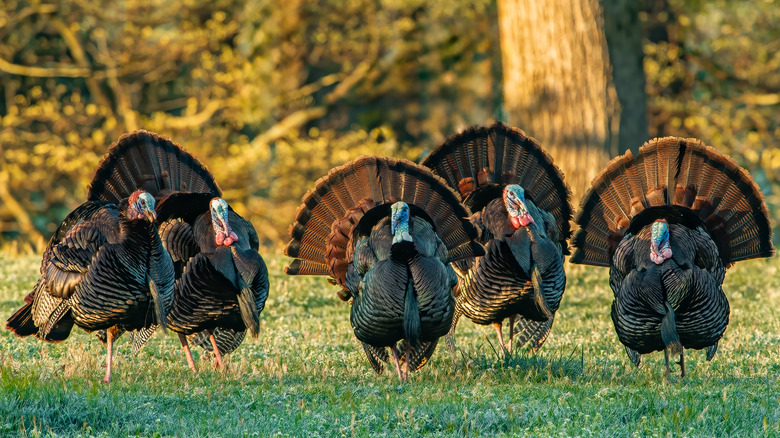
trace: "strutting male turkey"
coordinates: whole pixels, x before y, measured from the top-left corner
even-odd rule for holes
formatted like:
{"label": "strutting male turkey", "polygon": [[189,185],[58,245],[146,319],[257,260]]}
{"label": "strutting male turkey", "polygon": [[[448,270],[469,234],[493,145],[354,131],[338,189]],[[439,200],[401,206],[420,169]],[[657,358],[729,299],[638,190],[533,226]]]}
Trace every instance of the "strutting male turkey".
{"label": "strutting male turkey", "polygon": [[576,220],[580,227],[573,240],[575,250],[570,262],[610,267],[610,285],[614,293],[611,315],[619,338],[632,362],[639,366],[642,354],[664,350],[666,373],[670,373],[669,356],[678,356],[682,377],[685,373],[683,348],[706,349],[707,361],[712,359],[729,320],[729,304],[722,288],[726,268],[736,261],[774,255],[767,207],[759,189],[748,174],[729,157],[697,140],[667,137],[650,141],[643,146],[635,157],[629,152],[612,160],[596,179],[582,201],[581,210]]}
{"label": "strutting male turkey", "polygon": [[408,372],[420,369],[432,355],[440,337],[449,331],[454,311],[452,289],[458,281],[449,262],[484,254],[482,246],[476,242],[477,230],[466,220],[471,213],[459,201],[457,195],[429,170],[409,161],[375,156],[363,156],[330,171],[328,175],[318,180],[313,189],[306,193],[290,231],[292,238],[284,253],[295,258],[285,270],[288,275],[327,275],[343,288],[337,295],[344,300],[352,300],[350,319],[356,338],[361,341],[369,362],[377,373],[383,373],[384,363],[389,363],[388,346],[400,380],[407,380]]}
{"label": "strutting male turkey", "polygon": [[499,122],[490,126],[473,128],[451,137],[421,162],[460,192],[464,202],[473,212],[469,220],[481,231],[481,241],[487,250],[484,257],[459,261],[453,264],[460,280],[456,292],[456,312],[448,341],[452,339],[459,317],[463,314],[477,324],[491,325],[495,328],[501,348],[506,352],[502,332],[503,321],[508,318],[510,334],[509,347],[510,352],[516,334],[518,348],[527,343],[536,351],[548,337],[565,288],[566,278],[563,266],[564,254],[568,254],[567,240],[570,234],[571,207],[569,190],[561,172],[537,142],[519,130]]}
{"label": "strutting male turkey", "polygon": [[74,324],[88,331],[105,330],[107,347],[106,373],[103,382],[108,383],[111,379],[113,340],[127,330],[137,330],[165,323],[165,316],[173,298],[174,278],[173,262],[164,249],[153,222],[155,218],[155,200],[150,194],[142,190],[129,192],[129,197],[115,203],[95,200],[84,203],[67,216],[47,245],[41,266],[41,276],[34,289],[25,299],[25,305],[8,319],[6,327],[19,336],[35,335],[40,339],[50,342],[62,341],[68,337]]}
{"label": "strutting male turkey", "polygon": [[[189,366],[194,371],[194,363],[182,335],[188,335],[191,341],[215,354],[215,367],[221,367],[221,355],[233,352],[242,341],[247,329],[254,338],[259,335],[259,316],[268,297],[269,279],[265,262],[258,252],[259,240],[254,228],[251,224],[233,211],[223,199],[203,197],[199,200],[194,194],[178,194],[165,197],[158,205],[158,217],[161,221],[160,234],[164,245],[177,264],[177,278],[173,304],[167,318],[169,327],[178,333],[186,352]],[[206,342],[206,333],[211,341],[211,349]]]}
{"label": "strutting male turkey", "polygon": [[[232,352],[243,341],[247,329],[255,337],[259,332],[259,316],[267,299],[269,286],[266,265],[258,252],[259,240],[253,226],[230,208],[221,197],[221,192],[211,173],[196,159],[178,145],[153,133],[139,131],[122,137],[104,158],[90,187],[89,199],[115,200],[136,187],[143,188],[158,199],[156,209],[160,235],[163,245],[173,259],[176,278],[173,300],[167,316],[168,327],[178,334],[190,368],[196,371],[187,338],[215,355],[215,366],[222,366],[222,355]],[[154,327],[136,334],[134,349],[139,348],[154,331]]]}

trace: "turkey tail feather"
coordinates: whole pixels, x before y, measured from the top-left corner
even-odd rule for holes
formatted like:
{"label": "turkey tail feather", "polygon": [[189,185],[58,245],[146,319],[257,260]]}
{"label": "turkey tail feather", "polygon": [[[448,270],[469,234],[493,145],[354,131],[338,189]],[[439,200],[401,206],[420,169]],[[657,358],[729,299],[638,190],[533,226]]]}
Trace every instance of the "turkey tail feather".
{"label": "turkey tail feather", "polygon": [[427,156],[421,164],[432,169],[434,173],[440,176],[454,189],[458,190],[468,206],[475,211],[482,208],[486,200],[480,200],[480,188],[486,188],[497,185],[518,184],[524,188],[526,195],[539,207],[553,215],[561,232],[561,244],[567,254],[567,241],[570,236],[570,222],[572,215],[571,192],[564,180],[564,176],[549,154],[545,152],[536,140],[528,136],[522,131],[500,122],[489,126],[472,128],[451,137]]}
{"label": "turkey tail feather", "polygon": [[768,208],[758,187],[746,170],[739,167],[733,159],[698,140],[667,137],[650,141],[641,147],[636,157],[629,152],[612,160],[601,174],[594,179],[592,186],[583,198],[576,221],[580,228],[575,235],[572,242],[576,249],[570,260],[575,263],[609,266],[615,249],[626,231],[635,230],[659,218],[692,226],[705,226],[718,247],[720,257],[725,265],[742,260],[773,255],[775,250],[771,240],[772,233],[768,217]]}
{"label": "turkey tail feather", "polygon": [[177,144],[157,134],[143,130],[139,130],[124,135],[109,148],[109,152],[103,156],[89,185],[88,200],[101,200],[117,203],[138,189],[143,189],[156,197],[163,191],[177,191],[199,193],[210,193],[214,196],[221,196],[221,191],[213,176],[205,166]]}
{"label": "turkey tail feather", "polygon": [[706,360],[710,362],[715,355],[717,351],[718,347],[718,342],[717,342],[711,346],[707,347],[705,351],[706,351]]}
{"label": "turkey tail feather", "polygon": [[374,371],[378,374],[382,374],[384,370],[384,363],[388,363],[389,359],[386,347],[375,347],[368,344],[364,342],[361,342],[365,353]]}
{"label": "turkey tail feather", "polygon": [[49,333],[53,331],[60,321],[61,319],[65,318],[66,314],[71,310],[68,300],[62,300],[59,304],[50,315],[48,320],[39,335],[40,338],[45,340],[49,337]]}
{"label": "turkey tail feather", "polygon": [[131,348],[131,353],[134,355],[138,354],[141,349],[148,341],[157,329],[158,324],[152,324],[152,325],[130,332]]}
{"label": "turkey tail feather", "polygon": [[485,252],[475,240],[478,236],[477,229],[467,220],[471,213],[460,201],[458,195],[428,169],[407,160],[375,156],[363,156],[329,171],[328,175],[319,179],[314,188],[306,193],[296,215],[295,222],[290,226],[289,233],[292,238],[285,249],[285,255],[296,258],[284,270],[289,275],[328,275],[337,280],[342,287],[346,287],[346,267],[352,258],[352,239],[359,227],[370,226],[380,219],[385,208],[389,215],[389,205],[398,201],[403,201],[410,205],[413,214],[421,215],[431,222],[450,253],[450,260],[479,256]]}
{"label": "turkey tail feather", "polygon": [[520,315],[514,327],[510,327],[516,340],[515,342],[517,347],[520,348],[527,344],[532,352],[537,352],[545,342],[551,332],[551,328],[554,320],[554,316],[544,321],[536,321],[524,318]]}
{"label": "turkey tail feather", "polygon": [[6,328],[12,332],[17,336],[23,337],[26,336],[35,335],[38,331],[38,327],[34,324],[32,316],[32,305],[33,307],[32,299],[29,300],[25,297],[25,305],[14,313],[6,322]]}

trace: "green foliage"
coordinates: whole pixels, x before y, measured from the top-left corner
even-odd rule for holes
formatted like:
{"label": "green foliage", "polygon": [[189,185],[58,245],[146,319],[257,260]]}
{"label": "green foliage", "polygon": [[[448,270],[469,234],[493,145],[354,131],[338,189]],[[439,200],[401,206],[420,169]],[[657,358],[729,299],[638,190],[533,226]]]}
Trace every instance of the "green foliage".
{"label": "green foliage", "polygon": [[7,186],[6,199],[14,198],[22,208],[0,203],[0,225],[5,237],[31,233],[23,225],[26,214],[39,232],[51,233],[68,211],[82,201],[93,169],[109,144],[130,129],[144,128],[171,137],[208,164],[225,191],[226,199],[253,222],[267,245],[286,241],[286,230],[301,196],[328,168],[367,152],[415,158],[458,128],[488,120],[500,101],[500,60],[495,5],[489,1],[426,2],[421,0],[279,1],[274,0],[173,2],[160,0],[150,2],[79,0],[49,3],[10,0],[0,12],[0,141],[3,158],[0,186]]}
{"label": "green foliage", "polygon": [[[301,195],[329,168],[364,153],[380,153],[415,159],[461,128],[497,117],[501,112],[501,69],[496,6],[494,1],[354,0],[303,1],[231,0],[174,2],[159,0],[149,2],[89,0],[58,2],[7,0],[0,12],[0,238],[28,237],[35,242],[37,232],[48,236],[70,210],[83,200],[92,171],[109,144],[131,129],[145,128],[173,138],[205,162],[215,174],[231,204],[254,223],[266,246],[281,245]],[[779,13],[773,2],[670,0],[666,2],[644,2],[645,63],[651,135],[693,136],[728,152],[754,175],[772,207],[780,205],[780,119],[775,114],[780,104]],[[771,208],[775,225],[780,223],[780,208]]]}
{"label": "green foliage", "polygon": [[776,24],[780,18],[780,10],[774,1],[728,1],[668,0],[668,7],[642,14],[648,30],[649,40],[645,46],[645,66],[652,137],[669,135],[700,138],[706,143],[727,152],[751,173],[767,197],[774,225],[780,224],[780,130],[780,119],[777,115],[780,108],[780,30]]}
{"label": "green foliage", "polygon": [[[780,432],[780,366],[776,358],[780,324],[773,306],[780,298],[780,263],[777,259],[741,262],[729,271],[724,287],[731,303],[731,320],[715,359],[706,363],[703,351],[686,351],[687,376],[664,378],[663,353],[645,354],[641,368],[633,367],[618,341],[608,313],[611,298],[606,269],[567,265],[569,281],[551,336],[537,355],[522,351],[505,360],[495,353],[495,331],[463,319],[457,330],[458,351],[452,354],[442,342],[430,362],[420,372],[411,374],[409,383],[400,384],[394,373],[374,374],[349,325],[349,305],[335,298],[335,289],[322,278],[288,277],[281,273],[285,257],[264,253],[269,266],[271,288],[258,339],[247,338],[237,351],[226,358],[228,370],[216,372],[199,347],[194,350],[199,373],[190,373],[175,335],[156,333],[136,357],[125,335],[115,345],[114,379],[110,385],[101,384],[106,349],[94,336],[77,329],[64,343],[48,344],[29,338],[16,338],[6,330],[0,330],[0,436],[424,436],[777,436]],[[0,315],[7,316],[19,306],[38,277],[39,256],[0,254]]]}

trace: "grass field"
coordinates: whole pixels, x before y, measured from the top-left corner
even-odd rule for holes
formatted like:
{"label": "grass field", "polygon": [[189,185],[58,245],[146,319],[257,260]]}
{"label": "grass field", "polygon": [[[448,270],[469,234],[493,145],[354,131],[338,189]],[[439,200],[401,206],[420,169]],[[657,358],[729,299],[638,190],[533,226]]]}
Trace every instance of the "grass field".
{"label": "grass field", "polygon": [[[374,375],[348,325],[348,306],[336,298],[334,289],[322,278],[288,278],[283,274],[284,256],[270,256],[271,294],[261,318],[261,337],[247,340],[227,361],[227,370],[215,372],[200,350],[195,352],[199,373],[189,373],[175,335],[158,333],[137,356],[132,356],[126,335],[116,345],[113,383],[101,385],[105,350],[95,337],[77,329],[67,341],[53,345],[29,338],[17,338],[3,329],[0,335],[0,436],[426,436],[780,436],[780,280],[778,260],[742,262],[728,272],[724,287],[731,303],[731,322],[713,362],[705,362],[702,351],[687,351],[687,377],[663,378],[663,353],[648,354],[638,370],[627,359],[608,317],[611,298],[606,269],[568,266],[568,286],[551,336],[539,354],[520,352],[505,360],[496,354],[493,330],[464,320],[457,331],[458,351],[452,354],[442,343],[431,362],[402,385],[393,373]],[[0,255],[0,314],[5,321],[37,279],[39,256]]]}

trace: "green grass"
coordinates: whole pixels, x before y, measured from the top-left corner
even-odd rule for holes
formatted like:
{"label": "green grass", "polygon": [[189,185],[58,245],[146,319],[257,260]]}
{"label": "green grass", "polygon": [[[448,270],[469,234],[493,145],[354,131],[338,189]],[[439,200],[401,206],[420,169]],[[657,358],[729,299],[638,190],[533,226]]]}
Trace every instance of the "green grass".
{"label": "green grass", "polygon": [[[29,338],[17,338],[3,329],[0,335],[0,436],[423,436],[780,436],[780,321],[777,314],[780,297],[779,260],[742,262],[729,271],[724,287],[732,305],[731,322],[713,362],[705,362],[702,351],[687,351],[687,377],[663,378],[663,353],[644,356],[641,368],[632,367],[619,343],[608,315],[611,298],[606,269],[568,265],[568,286],[550,338],[538,355],[522,352],[506,360],[495,354],[493,330],[464,320],[457,329],[458,351],[452,354],[442,343],[431,362],[402,385],[393,373],[374,375],[348,325],[348,305],[336,299],[335,289],[322,278],[290,278],[282,274],[285,257],[269,256],[272,292],[261,318],[261,337],[247,340],[227,361],[227,371],[215,371],[197,349],[198,374],[189,373],[175,335],[158,333],[137,356],[132,356],[126,336],[116,344],[114,380],[109,386],[101,384],[105,350],[96,338],[78,329],[63,343],[52,345]],[[37,278],[39,257],[0,255],[0,314],[3,320],[16,309]]]}

